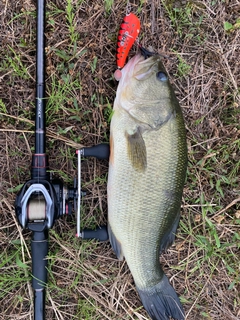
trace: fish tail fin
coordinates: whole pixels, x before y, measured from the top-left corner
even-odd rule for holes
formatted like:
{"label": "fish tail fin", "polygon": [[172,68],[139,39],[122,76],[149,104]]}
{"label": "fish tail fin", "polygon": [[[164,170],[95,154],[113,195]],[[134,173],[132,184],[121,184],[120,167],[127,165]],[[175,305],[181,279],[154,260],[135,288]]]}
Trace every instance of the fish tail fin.
{"label": "fish tail fin", "polygon": [[137,289],[144,307],[150,316],[154,320],[169,320],[170,317],[176,320],[184,320],[185,318],[183,308],[181,304],[178,296],[173,288],[170,284],[168,278],[164,274],[162,280],[156,285],[152,287],[144,289]]}

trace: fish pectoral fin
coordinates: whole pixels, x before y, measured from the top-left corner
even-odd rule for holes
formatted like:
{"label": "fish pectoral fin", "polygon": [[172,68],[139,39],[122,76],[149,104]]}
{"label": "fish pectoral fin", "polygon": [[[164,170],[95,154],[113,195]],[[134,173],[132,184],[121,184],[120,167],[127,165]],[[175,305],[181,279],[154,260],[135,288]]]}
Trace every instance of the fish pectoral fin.
{"label": "fish pectoral fin", "polygon": [[123,255],[122,251],[121,244],[117,239],[112,231],[110,224],[108,222],[108,230],[109,240],[114,251],[116,255],[119,260],[123,260]]}
{"label": "fish pectoral fin", "polygon": [[144,140],[140,131],[139,128],[134,132],[133,133],[125,132],[125,136],[127,140],[127,148],[128,156],[132,164],[133,168],[137,170],[137,171],[144,172],[147,166],[147,159],[146,148]]}

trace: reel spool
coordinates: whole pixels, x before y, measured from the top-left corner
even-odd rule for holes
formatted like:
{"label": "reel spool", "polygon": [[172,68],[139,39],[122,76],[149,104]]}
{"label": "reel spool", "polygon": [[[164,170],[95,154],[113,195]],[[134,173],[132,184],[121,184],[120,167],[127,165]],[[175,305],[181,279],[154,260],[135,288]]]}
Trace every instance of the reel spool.
{"label": "reel spool", "polygon": [[38,198],[34,199],[30,199],[28,204],[27,207],[27,212],[28,220],[30,221],[34,221],[45,220],[46,218],[46,202],[44,198],[40,196]]}

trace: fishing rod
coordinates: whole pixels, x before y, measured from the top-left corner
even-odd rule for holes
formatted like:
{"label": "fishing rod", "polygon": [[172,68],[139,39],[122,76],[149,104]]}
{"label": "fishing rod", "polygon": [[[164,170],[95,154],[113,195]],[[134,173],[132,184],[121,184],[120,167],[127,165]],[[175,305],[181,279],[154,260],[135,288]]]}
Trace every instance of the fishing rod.
{"label": "fishing rod", "polygon": [[77,232],[76,236],[85,239],[96,239],[102,241],[108,240],[108,236],[106,226],[100,227],[95,230],[85,229],[81,231],[80,206],[81,195],[83,195],[81,188],[81,157],[95,157],[99,159],[108,159],[109,155],[109,144],[100,144],[92,147],[84,148],[76,151],[78,158],[78,178],[73,187],[65,186],[60,179],[52,179],[49,172],[48,156],[46,153],[46,125],[45,112],[46,106],[45,77],[45,32],[46,0],[37,0],[36,6],[36,27],[37,31],[36,48],[36,71],[35,116],[35,148],[31,164],[31,179],[24,184],[16,198],[15,205],[15,210],[18,221],[23,229],[27,229],[32,231],[31,247],[32,269],[32,285],[34,297],[34,320],[45,320],[45,300],[47,279],[48,234],[57,219],[66,214],[71,214],[74,207],[77,212]]}

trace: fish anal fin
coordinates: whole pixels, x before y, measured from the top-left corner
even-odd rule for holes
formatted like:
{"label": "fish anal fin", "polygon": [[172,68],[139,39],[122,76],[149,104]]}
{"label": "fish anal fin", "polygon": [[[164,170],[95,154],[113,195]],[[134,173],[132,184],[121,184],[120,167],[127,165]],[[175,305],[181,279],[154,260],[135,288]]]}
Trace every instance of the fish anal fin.
{"label": "fish anal fin", "polygon": [[127,146],[128,156],[131,162],[134,169],[141,172],[144,172],[147,166],[147,158],[145,142],[144,141],[141,133],[139,129],[137,129],[134,133],[125,132],[125,136],[127,140]]}
{"label": "fish anal fin", "polygon": [[179,223],[180,217],[180,210],[177,214],[175,219],[170,229],[166,232],[161,240],[160,247],[160,253],[161,253],[166,250],[172,245],[175,240],[175,236],[177,228]]}
{"label": "fish anal fin", "polygon": [[122,251],[121,244],[117,239],[112,231],[110,224],[108,222],[108,233],[110,242],[113,249],[116,255],[119,260],[123,260],[123,255]]}

